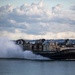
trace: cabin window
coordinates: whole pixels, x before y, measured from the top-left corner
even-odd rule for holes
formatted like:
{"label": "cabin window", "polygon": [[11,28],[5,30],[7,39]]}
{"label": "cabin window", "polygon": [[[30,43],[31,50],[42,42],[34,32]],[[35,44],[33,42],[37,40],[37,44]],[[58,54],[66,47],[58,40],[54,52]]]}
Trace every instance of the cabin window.
{"label": "cabin window", "polygon": [[39,48],[42,48],[42,46],[39,46]]}
{"label": "cabin window", "polygon": [[36,48],[36,46],[33,47]]}

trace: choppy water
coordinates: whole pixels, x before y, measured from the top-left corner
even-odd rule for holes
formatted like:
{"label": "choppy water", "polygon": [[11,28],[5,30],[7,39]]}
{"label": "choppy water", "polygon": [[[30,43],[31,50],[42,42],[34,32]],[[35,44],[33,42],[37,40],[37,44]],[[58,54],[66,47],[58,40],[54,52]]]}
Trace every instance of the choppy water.
{"label": "choppy water", "polygon": [[14,60],[15,59],[12,60],[0,59],[0,75],[75,75],[75,61],[38,61],[24,60],[16,60],[18,59]]}

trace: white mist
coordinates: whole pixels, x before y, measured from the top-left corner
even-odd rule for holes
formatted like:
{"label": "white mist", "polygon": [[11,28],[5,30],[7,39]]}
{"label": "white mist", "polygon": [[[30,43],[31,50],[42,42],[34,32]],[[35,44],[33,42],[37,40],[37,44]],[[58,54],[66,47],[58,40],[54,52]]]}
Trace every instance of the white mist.
{"label": "white mist", "polygon": [[0,57],[9,58],[22,58],[23,57],[22,52],[23,54],[21,47],[15,44],[16,43],[12,41],[7,38],[2,38],[4,37],[0,38]]}

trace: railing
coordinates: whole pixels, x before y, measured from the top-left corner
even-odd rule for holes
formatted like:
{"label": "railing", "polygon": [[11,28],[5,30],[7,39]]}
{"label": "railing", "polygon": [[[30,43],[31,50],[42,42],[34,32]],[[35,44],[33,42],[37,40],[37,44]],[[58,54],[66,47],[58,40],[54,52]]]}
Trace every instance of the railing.
{"label": "railing", "polygon": [[60,51],[65,50],[75,49],[75,47],[62,47],[61,46]]}

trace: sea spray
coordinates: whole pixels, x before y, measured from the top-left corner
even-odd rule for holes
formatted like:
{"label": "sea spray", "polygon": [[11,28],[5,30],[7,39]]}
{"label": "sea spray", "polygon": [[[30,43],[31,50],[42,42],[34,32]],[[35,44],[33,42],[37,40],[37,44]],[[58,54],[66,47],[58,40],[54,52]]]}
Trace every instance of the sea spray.
{"label": "sea spray", "polygon": [[24,51],[24,53],[23,54],[25,59],[29,59],[36,60],[49,60],[49,58],[44,57],[40,55],[33,54],[33,52],[31,51]]}
{"label": "sea spray", "polygon": [[21,58],[26,59],[39,60],[49,60],[49,59],[44,57],[40,55],[32,54],[34,53],[30,50],[29,52],[29,50],[23,51],[21,47],[19,45],[15,44],[15,42],[10,40],[7,38],[1,37],[0,40],[0,58]]}
{"label": "sea spray", "polygon": [[23,53],[21,47],[20,46],[15,44],[16,43],[12,41],[7,38],[1,37],[0,40],[0,57],[5,58],[23,58],[23,54],[21,53]]}

